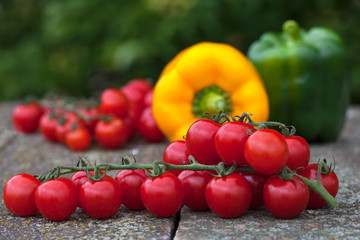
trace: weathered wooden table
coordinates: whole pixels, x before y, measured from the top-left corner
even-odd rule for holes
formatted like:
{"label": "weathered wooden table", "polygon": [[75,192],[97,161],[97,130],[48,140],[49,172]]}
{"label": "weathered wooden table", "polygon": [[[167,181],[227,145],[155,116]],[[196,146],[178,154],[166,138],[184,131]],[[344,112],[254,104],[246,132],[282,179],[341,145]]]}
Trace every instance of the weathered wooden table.
{"label": "weathered wooden table", "polygon": [[[131,211],[122,206],[115,216],[109,219],[103,220],[92,219],[79,209],[67,220],[60,222],[52,222],[47,220],[40,215],[24,218],[15,216],[8,211],[3,202],[1,189],[0,214],[0,239],[170,239],[318,239],[360,239],[360,107],[351,106],[347,113],[347,121],[344,129],[337,142],[322,144],[311,144],[311,161],[314,162],[321,158],[336,159],[337,166],[336,170],[340,183],[340,187],[337,199],[339,208],[333,209],[325,208],[314,211],[306,211],[295,219],[287,220],[275,219],[264,207],[257,210],[250,210],[240,217],[235,219],[221,219],[210,211],[196,212],[184,207],[175,216],[168,218],[157,218],[145,210],[139,211]],[[45,141],[40,134],[26,135],[14,132],[10,115],[15,104],[11,103],[1,103],[0,108],[0,188],[2,189],[9,178],[17,173],[42,174],[57,165],[71,165],[75,163],[79,155],[88,157],[90,161],[113,163],[119,162],[121,156],[132,154],[137,158],[138,162],[149,163],[161,159],[163,151],[168,143],[149,144],[141,139],[137,139],[118,150],[110,151],[95,145],[88,151],[79,153],[72,152],[63,146]]]}

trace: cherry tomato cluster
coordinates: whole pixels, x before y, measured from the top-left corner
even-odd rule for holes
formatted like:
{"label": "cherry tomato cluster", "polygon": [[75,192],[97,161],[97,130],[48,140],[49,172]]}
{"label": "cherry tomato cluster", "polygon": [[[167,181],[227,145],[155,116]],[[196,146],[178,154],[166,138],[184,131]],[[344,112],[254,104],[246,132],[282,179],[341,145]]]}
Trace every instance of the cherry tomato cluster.
{"label": "cherry tomato cluster", "polygon": [[[207,119],[200,119],[193,123],[188,130],[184,141],[176,141],[169,144],[164,153],[163,158],[164,162],[180,165],[189,163],[188,156],[192,155],[200,164],[215,165],[221,162],[228,165],[243,166],[249,166],[257,172],[236,172],[227,176],[212,178],[208,173],[189,171],[177,172],[171,170],[173,174],[177,175],[183,184],[184,192],[184,204],[195,210],[201,210],[209,208],[218,215],[225,218],[231,218],[239,216],[248,208],[255,208],[265,205],[272,214],[279,218],[294,218],[307,208],[319,208],[327,205],[326,201],[313,191],[299,177],[294,176],[287,179],[279,173],[285,166],[293,173],[300,169],[297,173],[311,180],[317,180],[317,164],[309,164],[310,156],[310,149],[306,140],[299,136],[290,136],[286,137],[274,129],[256,129],[248,123],[235,121],[229,121],[223,124]],[[337,193],[339,184],[336,174],[329,169],[321,171],[321,183],[334,198]]]}
{"label": "cherry tomato cluster", "polygon": [[141,79],[133,79],[121,88],[110,88],[106,89],[102,92],[98,103],[90,107],[82,102],[70,106],[59,106],[53,102],[48,105],[43,106],[36,102],[32,102],[25,104],[19,104],[14,108],[12,117],[15,130],[24,133],[31,133],[35,132],[39,129],[44,138],[52,142],[58,142],[64,144],[74,151],[83,151],[90,147],[94,137],[97,143],[105,148],[112,149],[119,148],[132,139],[139,132],[144,139],[150,142],[159,142],[166,139],[157,126],[152,114],[152,97],[153,89],[151,84],[147,80]]}
{"label": "cherry tomato cluster", "polygon": [[[319,194],[311,190],[305,182],[309,180],[321,182],[322,185],[331,196],[336,197],[339,184],[336,174],[324,164],[309,164],[310,152],[308,143],[299,136],[286,137],[275,130],[256,127],[244,122],[230,121],[222,124],[206,119],[200,119],[191,125],[184,140],[172,142],[165,149],[162,160],[163,173],[153,177],[147,176],[156,172],[154,166],[151,171],[144,168],[133,170],[128,169],[122,170],[113,179],[102,170],[88,173],[81,171],[74,174],[69,178],[58,178],[41,183],[37,178],[27,174],[17,174],[6,183],[3,194],[4,202],[9,211],[20,216],[29,216],[39,212],[48,219],[56,221],[67,219],[79,207],[91,217],[101,219],[110,217],[116,213],[121,205],[133,210],[146,209],[157,217],[168,217],[177,213],[183,205],[195,211],[210,210],[222,218],[233,218],[238,217],[248,210],[264,206],[276,217],[284,219],[293,218],[299,215],[307,208],[320,208],[328,204]],[[221,166],[224,171],[237,168],[254,170],[256,171],[230,171],[225,174],[217,168]],[[211,164],[212,171],[198,170],[194,166],[207,167]],[[181,170],[177,165],[190,166],[189,170]],[[192,155],[197,161],[191,160]],[[90,177],[96,175],[96,180]],[[132,168],[137,165],[133,163]]]}

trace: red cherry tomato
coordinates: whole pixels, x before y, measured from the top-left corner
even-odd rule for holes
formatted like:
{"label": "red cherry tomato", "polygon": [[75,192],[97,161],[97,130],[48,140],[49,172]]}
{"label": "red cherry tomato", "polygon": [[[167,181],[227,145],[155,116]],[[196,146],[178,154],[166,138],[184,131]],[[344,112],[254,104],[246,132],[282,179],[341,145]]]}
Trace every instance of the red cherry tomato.
{"label": "red cherry tomato", "polygon": [[[334,197],[337,195],[338,190],[339,186],[339,182],[337,176],[334,171],[333,171],[328,174],[321,173],[320,178],[320,180],[325,189]],[[326,201],[317,193],[310,189],[309,192],[309,201],[307,207],[307,208],[316,209],[328,205]],[[300,169],[297,173],[311,180],[316,180],[317,178],[317,170],[318,164],[310,164],[304,169]]]}
{"label": "red cherry tomato", "polygon": [[289,152],[285,137],[278,132],[274,130],[270,129],[260,129],[250,135],[244,146],[244,152],[245,158],[249,165],[258,172],[264,174],[273,174],[281,170],[286,163],[288,159]]}
{"label": "red cherry tomato", "polygon": [[283,180],[277,175],[272,175],[267,181],[264,186],[263,195],[265,205],[267,208],[275,217],[283,219],[288,219],[293,218],[301,214],[305,209],[308,203],[309,199],[309,191],[307,186],[301,179],[296,176],[293,177],[297,180]]}
{"label": "red cherry tomato", "polygon": [[80,207],[90,216],[97,219],[103,219],[108,218],[115,214],[121,205],[122,201],[122,191],[119,186],[114,179],[106,175],[102,180],[96,181],[87,180],[79,189],[79,199]]}
{"label": "red cherry tomato", "polygon": [[57,142],[58,140],[56,134],[56,128],[58,124],[58,120],[57,116],[50,112],[44,114],[43,115],[40,120],[40,131],[43,136],[48,140],[52,142]]}
{"label": "red cherry tomato", "polygon": [[[79,190],[79,188],[89,179],[87,175],[86,171],[81,171],[74,173],[70,178],[70,179],[74,184],[78,192]],[[89,171],[89,174],[92,176],[94,176],[94,171]],[[104,173],[101,169],[100,172],[100,174],[102,174]]]}
{"label": "red cherry tomato", "polygon": [[128,115],[125,119],[124,117],[124,121],[128,130],[128,141],[132,140],[135,136],[137,133],[139,129],[139,124],[142,111],[139,106],[136,105],[132,102],[130,102],[130,108],[128,114]]}
{"label": "red cherry tomato", "polygon": [[30,216],[36,214],[38,210],[35,204],[35,192],[37,188],[42,183],[38,179],[28,174],[17,174],[8,180],[4,187],[3,196],[4,203],[8,210],[12,213],[19,216]]}
{"label": "red cherry tomato", "polygon": [[63,117],[59,118],[58,123],[58,124],[56,127],[55,132],[58,142],[63,143],[61,144],[66,144],[66,136],[69,131],[74,127],[81,128],[85,128],[86,125],[83,119],[78,118],[76,114],[75,117],[72,112],[67,112]]}
{"label": "red cherry tomato", "polygon": [[287,166],[292,170],[294,170],[301,167],[304,168],[309,164],[310,158],[310,149],[309,145],[305,139],[299,136],[293,136],[289,137],[286,137],[285,139],[287,143],[289,152],[289,156],[286,165]]}
{"label": "red cherry tomato", "polygon": [[239,172],[250,184],[252,191],[252,198],[251,203],[249,207],[250,208],[252,209],[260,207],[264,205],[263,196],[263,187],[270,175],[266,175],[257,173],[243,172]]}
{"label": "red cherry tomato", "polygon": [[98,121],[99,121],[100,111],[99,107],[94,107],[92,108],[83,108],[80,110],[82,115],[86,118],[85,119],[86,126],[89,130],[92,135],[94,132],[95,127]]}
{"label": "red cherry tomato", "polygon": [[115,117],[112,117],[110,121],[101,120],[98,122],[95,128],[95,138],[99,144],[105,148],[112,149],[119,148],[125,144],[127,140],[127,131],[126,126],[123,120],[119,118]]}
{"label": "red cherry tomato", "polygon": [[127,98],[123,92],[119,89],[114,88],[110,88],[103,91],[100,98],[100,108],[102,113],[107,114],[112,114],[120,118],[124,118],[127,116],[129,108],[129,102]]}
{"label": "red cherry tomato", "polygon": [[217,215],[223,218],[235,218],[241,215],[249,208],[251,201],[252,194],[251,187],[249,183],[244,177],[236,173],[234,173],[227,176],[218,178],[217,176],[210,180],[206,188],[206,199],[210,209]]}
{"label": "red cherry tomato", "polygon": [[216,152],[215,145],[215,135],[221,125],[210,120],[206,119],[199,119],[192,124],[189,128],[186,135],[186,147],[188,154],[194,156],[195,160],[202,164],[211,165],[217,164],[221,161],[219,157]]}
{"label": "red cherry tomato", "polygon": [[152,106],[153,94],[153,89],[152,89],[146,93],[144,97],[144,103],[145,107],[149,107]]}
{"label": "red cherry tomato", "polygon": [[206,187],[208,183],[213,177],[208,173],[204,171],[196,171],[184,170],[179,174],[178,178],[182,184],[184,191],[184,205],[188,207],[193,210],[204,210],[208,209],[208,205],[206,201],[205,192]]}
{"label": "red cherry tomato", "polygon": [[158,127],[154,119],[151,107],[147,107],[149,108],[144,109],[141,115],[139,125],[139,130],[141,135],[146,141],[151,142],[162,142],[165,138],[165,137]]}
{"label": "red cherry tomato", "polygon": [[151,83],[147,80],[146,79],[136,78],[138,79],[133,79],[128,82],[124,87],[126,88],[130,88],[138,91],[142,93],[142,96],[146,96],[144,95],[153,88]]}
{"label": "red cherry tomato", "polygon": [[71,180],[66,178],[59,178],[57,179],[51,180],[41,184],[37,189],[35,193],[35,202],[37,207],[42,215],[48,219],[55,221],[59,221],[64,220],[71,216],[75,210],[78,204],[77,192],[75,186]]}
{"label": "red cherry tomato", "polygon": [[121,88],[121,90],[127,98],[129,101],[130,107],[131,109],[131,105],[136,105],[137,108],[142,111],[144,108],[144,93],[139,90],[127,85],[125,85],[125,86]]}
{"label": "red cherry tomato", "polygon": [[78,128],[74,130],[70,130],[66,135],[65,140],[66,144],[71,150],[76,151],[83,151],[89,148],[91,144],[91,136],[90,131],[84,128]]}
{"label": "red cherry tomato", "polygon": [[[170,143],[166,148],[164,151],[162,161],[168,163],[176,165],[183,165],[189,163],[188,156],[186,149],[186,146],[185,141],[181,140],[177,141],[175,141]],[[169,172],[170,172],[176,176],[178,176],[181,172],[181,170],[169,170]]]}
{"label": "red cherry tomato", "polygon": [[116,175],[115,179],[117,183],[118,183],[124,194],[123,195],[123,205],[130,209],[135,210],[139,210],[144,208],[144,206],[141,200],[140,190],[143,183],[147,177],[144,170],[122,170]]}
{"label": "red cherry tomato", "polygon": [[165,172],[161,176],[153,178],[148,177],[144,182],[141,187],[141,198],[144,205],[147,210],[156,216],[161,217],[168,217],[172,216],[177,213],[180,209],[183,203],[184,198],[184,194],[182,185],[180,181],[177,177],[170,173]]}
{"label": "red cherry tomato", "polygon": [[215,148],[218,155],[225,164],[232,165],[242,166],[247,165],[244,154],[244,147],[245,143],[249,136],[249,130],[255,130],[252,126],[246,123],[238,122],[228,122],[223,124],[217,132],[215,136]]}
{"label": "red cherry tomato", "polygon": [[15,130],[19,132],[28,133],[32,133],[38,130],[39,124],[40,119],[44,112],[43,108],[37,103],[35,102],[30,102],[32,103],[24,104],[18,104],[14,109],[12,113],[12,118]]}

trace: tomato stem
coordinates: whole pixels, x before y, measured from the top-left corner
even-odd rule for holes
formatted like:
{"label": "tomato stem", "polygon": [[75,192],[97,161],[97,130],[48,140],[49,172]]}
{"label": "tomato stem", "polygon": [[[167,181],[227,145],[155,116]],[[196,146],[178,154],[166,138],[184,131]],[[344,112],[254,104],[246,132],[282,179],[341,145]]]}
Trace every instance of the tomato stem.
{"label": "tomato stem", "polygon": [[319,163],[317,169],[317,179],[315,180],[311,180],[300,175],[295,173],[294,175],[295,175],[300,178],[306,183],[309,188],[319,194],[328,204],[331,208],[333,208],[337,207],[337,204],[334,198],[324,187],[321,182],[320,178],[322,171],[322,169],[327,168],[326,165],[326,161],[323,161]]}
{"label": "tomato stem", "polygon": [[86,160],[80,158],[79,163],[75,166],[58,166],[53,168],[49,173],[38,176],[36,177],[42,182],[57,178],[62,175],[76,172],[81,171],[95,171],[95,177],[92,177],[93,180],[99,180],[103,178],[106,174],[97,174],[97,172],[102,171],[106,172],[112,170],[134,170],[139,169],[152,170],[152,172],[145,171],[149,177],[155,177],[161,175],[164,171],[169,170],[181,170],[204,171],[216,171],[219,175],[230,174],[231,172],[238,171],[255,172],[255,170],[248,166],[242,167],[237,166],[235,167],[230,167],[225,164],[221,163],[217,165],[207,165],[201,164],[195,161],[192,156],[189,157],[190,161],[190,164],[184,165],[176,165],[159,161],[156,161],[152,164],[143,164],[135,163],[129,156],[125,156],[122,160],[122,164],[108,164],[92,165]]}

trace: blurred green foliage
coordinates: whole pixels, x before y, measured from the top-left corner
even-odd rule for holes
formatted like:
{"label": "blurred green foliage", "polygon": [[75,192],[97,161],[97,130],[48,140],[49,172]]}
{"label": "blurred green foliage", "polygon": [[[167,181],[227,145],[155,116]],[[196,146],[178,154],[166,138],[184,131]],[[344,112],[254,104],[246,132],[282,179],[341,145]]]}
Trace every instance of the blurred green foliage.
{"label": "blurred green foliage", "polygon": [[112,1],[91,0],[2,0],[0,6],[0,101],[17,99],[29,94],[41,97],[44,93],[51,91],[74,96],[87,96],[110,86],[119,86],[135,77],[150,78],[155,82],[165,64],[184,48],[201,41],[212,41],[229,43],[245,53],[250,44],[266,31],[280,31],[282,23],[288,19],[295,19],[306,29],[315,26],[326,26],[335,30],[344,38],[349,54],[349,63],[353,88],[357,94],[353,94],[355,100],[360,102],[360,29],[360,0],[317,0],[311,1],[295,0],[291,1],[285,0],[131,0]]}

